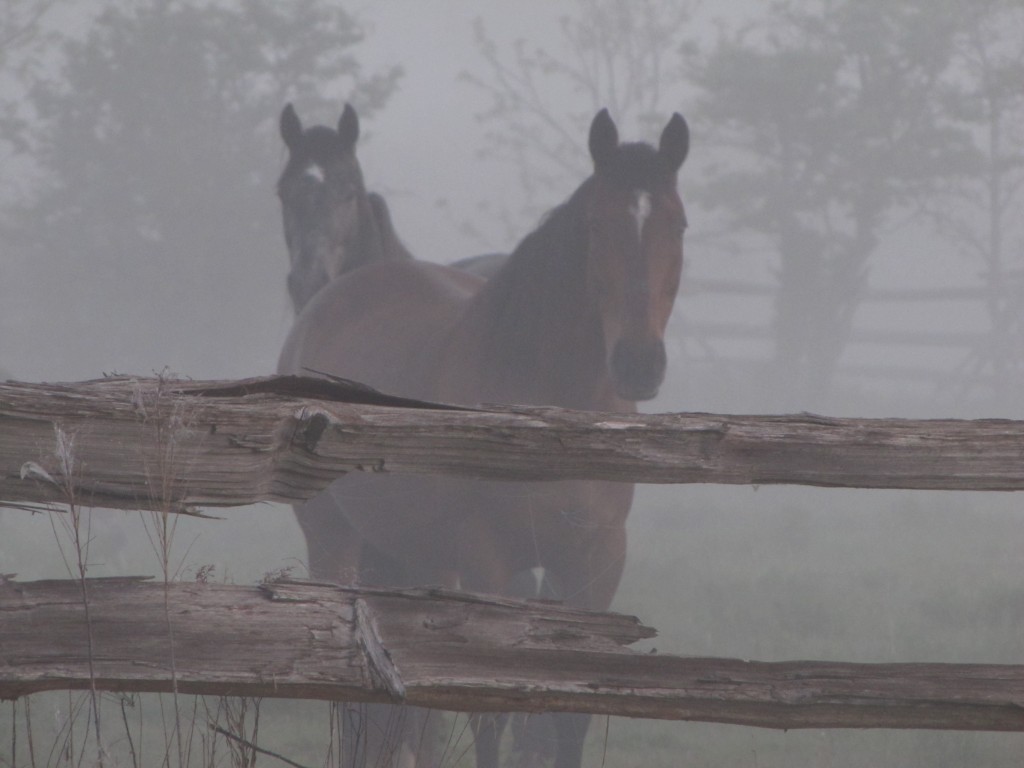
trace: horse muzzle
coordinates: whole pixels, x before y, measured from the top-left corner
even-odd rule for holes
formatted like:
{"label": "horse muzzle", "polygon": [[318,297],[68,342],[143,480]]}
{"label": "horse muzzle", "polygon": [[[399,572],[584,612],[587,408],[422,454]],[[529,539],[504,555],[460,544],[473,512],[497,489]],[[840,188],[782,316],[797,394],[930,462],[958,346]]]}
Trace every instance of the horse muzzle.
{"label": "horse muzzle", "polygon": [[654,398],[657,394],[665,375],[667,360],[664,343],[660,338],[653,337],[642,339],[621,339],[616,343],[611,356],[611,372],[618,396],[628,401],[642,401]]}

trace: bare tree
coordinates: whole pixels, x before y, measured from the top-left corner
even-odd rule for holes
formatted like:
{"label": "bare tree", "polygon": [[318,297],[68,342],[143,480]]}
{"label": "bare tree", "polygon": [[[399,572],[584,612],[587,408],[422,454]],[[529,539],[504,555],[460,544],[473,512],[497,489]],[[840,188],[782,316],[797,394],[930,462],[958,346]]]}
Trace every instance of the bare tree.
{"label": "bare tree", "polygon": [[25,0],[21,2],[9,2],[0,6],[0,80],[4,81],[4,91],[16,94],[0,101],[0,175],[4,180],[0,185],[0,201],[12,198],[29,185],[23,168],[16,168],[13,158],[29,151],[30,147],[26,140],[26,126],[23,105],[18,102],[23,95],[18,85],[38,63],[38,51],[45,46],[48,35],[42,30],[42,22],[47,13],[59,4],[59,0]]}
{"label": "bare tree", "polygon": [[58,0],[29,0],[25,2],[5,4],[0,11],[0,65],[5,63],[5,53],[24,44],[38,33],[38,23],[47,12],[57,4]]}
{"label": "bare tree", "polygon": [[1020,374],[1024,371],[1024,232],[1019,215],[1024,194],[1024,6],[1010,0],[992,0],[974,6],[956,40],[955,71],[944,99],[950,113],[970,131],[978,151],[977,171],[954,186],[929,208],[939,231],[955,241],[961,252],[983,264],[982,276],[986,289],[986,308],[990,322],[990,332],[983,346],[972,351],[962,366],[966,385],[990,374],[996,405],[1008,408],[1018,391]]}
{"label": "bare tree", "polygon": [[702,89],[697,112],[708,152],[719,157],[690,195],[721,214],[730,230],[749,233],[769,244],[778,255],[778,290],[775,297],[773,389],[768,398],[774,407],[820,407],[825,399],[867,282],[869,262],[882,234],[921,199],[971,169],[972,148],[967,133],[944,114],[937,96],[953,55],[953,39],[961,12],[955,2],[942,5],[916,0],[825,0],[816,3],[778,2],[763,21],[736,31],[726,31],[710,52],[689,55],[689,74]]}
{"label": "bare tree", "polygon": [[[204,329],[216,326],[239,341],[238,365],[247,370],[262,352],[252,326],[266,315],[256,300],[288,263],[272,191],[283,156],[276,118],[288,99],[334,116],[348,99],[368,118],[385,104],[401,76],[398,67],[365,73],[353,51],[365,35],[357,19],[326,0],[301,0],[287,5],[261,0],[239,4],[206,2],[106,4],[84,31],[68,30],[39,42],[51,65],[18,70],[19,120],[5,133],[42,178],[34,194],[8,206],[2,236],[21,263],[17,282],[32,282],[36,299],[9,313],[28,329],[60,327],[55,315],[76,323],[88,342],[59,350],[69,368],[93,375],[117,365],[125,350],[142,351],[161,338],[161,357],[172,365],[185,358],[190,370],[218,371],[230,357]],[[116,312],[98,311],[97,306],[118,307]]]}
{"label": "bare tree", "polygon": [[486,96],[489,104],[477,117],[488,127],[486,157],[509,163],[515,170],[524,202],[521,208],[498,212],[510,236],[520,236],[539,214],[558,202],[570,187],[590,170],[585,145],[586,129],[598,109],[608,107],[625,134],[636,131],[654,138],[669,112],[680,110],[677,48],[683,42],[693,3],[668,0],[578,0],[575,13],[559,18],[560,33],[567,55],[557,56],[520,38],[508,51],[502,51],[479,20],[475,27],[477,46],[485,64],[480,72],[464,73],[462,77]]}

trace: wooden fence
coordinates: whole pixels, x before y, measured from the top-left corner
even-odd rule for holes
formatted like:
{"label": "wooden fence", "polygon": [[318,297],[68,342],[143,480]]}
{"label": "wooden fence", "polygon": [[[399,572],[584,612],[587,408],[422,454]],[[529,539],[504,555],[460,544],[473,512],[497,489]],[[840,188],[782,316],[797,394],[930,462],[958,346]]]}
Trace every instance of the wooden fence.
{"label": "wooden fence", "polygon": [[[859,727],[1024,730],[1024,666],[751,661],[677,657],[631,651],[627,644],[654,633],[631,617],[583,612],[556,605],[426,590],[376,590],[291,582],[245,587],[205,584],[161,584],[125,579],[25,583],[0,579],[0,700],[56,688],[183,692],[400,702],[458,710],[562,710],[790,728]],[[14,507],[83,505],[179,512],[265,500],[292,501],[309,498],[345,471],[444,473],[506,479],[607,478],[637,482],[791,483],[845,487],[1024,490],[1024,421],[833,419],[809,415],[775,416],[587,414],[548,408],[452,408],[389,397],[349,384],[286,377],[217,383],[113,378],[67,385],[0,383],[0,499]]]}
{"label": "wooden fence", "polygon": [[[994,301],[1006,306],[1002,322],[972,330],[901,330],[888,323],[883,330],[854,326],[845,344],[881,346],[899,350],[904,362],[872,363],[844,361],[837,366],[836,376],[886,383],[891,388],[923,383],[951,392],[980,391],[992,396],[1016,393],[1016,376],[1022,364],[1021,323],[1015,322],[1024,301],[1024,273],[1008,272],[1001,284],[899,289],[872,288],[859,301],[866,307],[885,305],[901,307],[900,317],[907,317],[907,310],[931,305],[932,326],[941,329],[943,319],[973,311],[983,317]],[[689,279],[684,287],[684,295],[752,304],[750,311],[736,313],[742,316],[761,318],[755,322],[741,322],[693,317],[681,322],[681,334],[699,349],[715,351],[710,359],[750,367],[762,366],[771,359],[775,336],[770,319],[753,307],[774,300],[780,286],[767,283],[732,279]],[[922,352],[940,350],[945,367],[906,362],[920,359]],[[737,343],[752,345],[761,351],[756,355],[731,355],[721,350]]]}

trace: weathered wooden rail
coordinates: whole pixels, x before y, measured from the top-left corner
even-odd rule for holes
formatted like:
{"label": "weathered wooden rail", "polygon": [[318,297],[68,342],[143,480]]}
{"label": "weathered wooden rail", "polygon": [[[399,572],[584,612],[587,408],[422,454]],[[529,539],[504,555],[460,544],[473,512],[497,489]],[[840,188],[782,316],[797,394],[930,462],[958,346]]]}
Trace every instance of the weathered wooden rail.
{"label": "weathered wooden rail", "polygon": [[[252,588],[191,584],[161,585],[124,581],[0,583],[0,699],[61,687],[387,701],[459,710],[568,710],[642,717],[713,721],[779,728],[857,727],[1024,730],[1024,665],[768,663],[644,654],[622,646],[652,633],[630,617],[584,613],[552,605],[425,591],[355,590],[325,585],[278,583]],[[252,379],[240,382],[187,382],[123,377],[75,384],[0,384],[0,498],[9,506],[78,505],[184,511],[194,506],[231,506],[266,500],[293,501],[309,498],[345,471],[377,471],[459,474],[502,479],[608,478],[634,482],[763,484],[786,483],[844,487],[1024,490],[1024,422],[1003,420],[830,419],[811,415],[774,416],[586,414],[555,409],[455,408],[392,398],[349,383],[289,378]]]}
{"label": "weathered wooden rail", "polygon": [[1024,489],[1024,422],[1007,420],[832,419],[813,415],[745,416],[702,414],[594,414],[547,408],[454,409],[384,396],[353,385],[308,379],[275,378],[230,382],[186,382],[151,379],[113,378],[68,385],[0,383],[0,499],[10,503],[76,502],[93,506],[154,509],[239,505],[267,500],[294,501],[309,498],[346,471],[375,471],[468,475],[505,480],[595,478],[651,483],[796,484],[845,487],[1008,491]]}
{"label": "weathered wooden rail", "polygon": [[[772,728],[912,728],[1024,731],[1024,666],[810,662],[771,663],[639,653],[622,646],[655,633],[633,617],[576,610],[557,605],[430,590],[359,589],[298,582],[269,583],[256,587],[178,583],[165,585],[132,579],[88,580],[91,639],[79,582],[0,582],[0,700],[53,689],[105,690],[396,702],[452,710],[576,711],[661,719],[714,721]],[[92,672],[84,649],[92,646]]]}

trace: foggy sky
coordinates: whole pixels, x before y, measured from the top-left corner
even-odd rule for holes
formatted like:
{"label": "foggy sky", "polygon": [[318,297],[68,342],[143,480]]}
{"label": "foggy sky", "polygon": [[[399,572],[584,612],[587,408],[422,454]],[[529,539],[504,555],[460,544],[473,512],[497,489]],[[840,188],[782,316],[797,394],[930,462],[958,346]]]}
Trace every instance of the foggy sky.
{"label": "foggy sky", "polygon": [[[636,613],[663,632],[656,646],[678,654],[726,653],[753,658],[838,658],[865,660],[1020,661],[1023,520],[1017,495],[833,491],[818,488],[642,488],[630,520],[630,551],[617,609]],[[520,206],[513,168],[481,157],[486,129],[476,118],[488,101],[458,75],[481,69],[472,34],[477,16],[504,51],[519,37],[561,51],[557,18],[578,8],[575,2],[388,1],[362,3],[355,11],[366,27],[367,39],[354,49],[367,72],[399,63],[405,72],[397,91],[380,114],[364,120],[358,153],[368,188],[385,194],[402,240],[417,257],[444,263],[487,250],[510,250],[537,222],[527,222],[513,238],[493,219],[477,219],[479,204]],[[155,300],[167,286],[126,284],[119,274],[110,275],[108,289],[60,305],[26,278],[27,267],[0,249],[0,371],[23,380],[72,380],[96,377],[111,370],[147,376],[164,368],[192,378],[269,375],[293,319],[286,291],[287,258],[273,186],[268,184],[260,216],[274,217],[276,238],[249,256],[259,290],[244,294],[213,266],[203,274],[238,315],[237,325],[182,332],[178,316]],[[778,259],[764,247],[729,251],[714,246],[710,219],[690,205],[683,287],[666,339],[671,363],[662,395],[642,409],[741,412],[812,409],[820,406],[769,398],[746,363],[772,354],[768,338],[720,340],[704,346],[686,334],[693,323],[737,323],[768,334],[773,310],[770,298],[726,296],[691,288],[701,281],[737,278],[770,287],[778,277]],[[695,764],[774,765],[892,765],[1019,764],[1019,736],[940,734],[772,734],[739,729],[657,724],[665,766],[692,748]],[[188,568],[216,561],[219,577],[255,580],[268,570],[302,563],[304,545],[290,512],[265,506],[226,513],[227,521],[184,522],[180,557]],[[1020,400],[997,411],[988,400],[961,399],[920,380],[896,383],[845,374],[822,407],[827,413],[862,416],[1024,416]],[[920,228],[888,230],[870,263],[870,287],[890,289],[978,285],[981,266]],[[856,312],[855,330],[986,331],[984,308],[942,301],[899,306],[866,302]],[[107,312],[127,326],[136,320],[116,313],[125,292],[152,292],[162,334],[105,356],[98,341],[81,332],[81,317]],[[0,573],[17,571],[25,577],[55,576],[32,547],[53,549],[48,521],[0,509]],[[96,576],[139,571],[147,545],[139,531],[128,534],[120,513],[96,523]],[[844,351],[842,365],[863,366],[912,362],[944,372],[958,364],[949,348],[852,343]],[[739,0],[704,4],[693,24],[711,39],[719,15],[741,25],[768,4]],[[695,131],[679,184],[684,203],[700,167],[705,135]],[[305,124],[335,124],[341,100],[333,110],[310,110],[296,103]],[[280,143],[276,154],[252,159],[274,179],[286,160]],[[485,222],[484,242],[459,231],[464,218]],[[569,195],[583,178],[567,178],[546,204],[554,205]],[[623,138],[654,140],[627,124],[619,127]],[[665,108],[689,115],[687,92]],[[703,763],[705,743],[728,744]],[[18,174],[19,165],[0,157],[0,172]],[[579,109],[578,101],[565,94],[566,108]],[[629,753],[617,765],[640,765]],[[585,136],[579,136],[580,153],[585,164]]]}
{"label": "foggy sky", "polygon": [[[481,157],[488,127],[477,118],[489,105],[484,94],[459,78],[462,73],[482,74],[472,26],[478,18],[507,58],[516,39],[566,56],[558,18],[578,11],[576,2],[534,3],[527,13],[502,3],[450,0],[440,14],[434,5],[412,2],[372,3],[357,9],[368,36],[354,50],[366,72],[397,64],[405,70],[397,91],[380,114],[364,120],[358,152],[368,187],[387,196],[399,234],[416,257],[443,263],[490,250],[509,251],[537,222],[523,219],[510,234],[496,219],[503,206],[515,212],[524,202],[515,181],[516,170],[505,163]],[[251,268],[259,273],[260,294],[233,292],[227,276],[213,269],[203,280],[225,281],[219,294],[225,302],[237,301],[238,324],[219,341],[226,348],[236,348],[238,328],[251,328],[258,337],[246,342],[245,354],[211,366],[211,354],[190,359],[187,338],[162,352],[160,341],[119,350],[115,356],[85,355],[91,340],[69,337],[66,316],[117,311],[120,286],[112,275],[109,296],[81,296],[81,305],[45,307],[46,294],[29,298],[16,264],[6,264],[0,318],[9,332],[0,336],[0,364],[12,377],[28,379],[79,379],[114,371],[148,374],[165,368],[194,377],[251,375],[270,372],[292,319],[283,285],[287,259],[282,238],[251,254]],[[771,354],[770,341],[717,339],[713,351],[684,339],[687,329],[703,322],[740,324],[749,328],[770,328],[772,303],[690,290],[699,280],[740,278],[771,286],[778,270],[772,254],[752,249],[724,252],[708,245],[708,218],[691,204],[683,289],[669,333],[669,349],[676,367],[660,399],[644,407],[654,410],[685,409],[763,410],[800,408],[805,404],[752,399],[740,389],[731,401],[726,387],[686,379],[716,357],[763,358]],[[926,234],[894,231],[881,244],[871,263],[870,285],[884,288],[977,285],[979,265]],[[869,329],[934,330],[955,319],[954,330],[984,332],[988,320],[979,308],[934,303],[896,306],[866,304],[859,308],[854,326]],[[854,365],[916,361],[937,371],[949,368],[949,350],[849,344],[843,359]],[[764,9],[759,4],[740,1],[704,5],[695,15],[691,27],[713,40],[718,19],[738,27]],[[679,177],[683,199],[700,168],[703,136],[695,130],[691,158]],[[55,14],[62,28],[85,28],[84,4],[76,4]],[[663,104],[686,115],[691,92],[668,84]],[[296,105],[306,124],[335,122],[339,110],[306,110],[301,100]],[[562,201],[582,179],[568,177],[537,206],[549,207]],[[279,145],[276,157],[254,158],[273,177],[284,162],[284,148]],[[555,92],[550,103],[578,112],[580,98]],[[268,188],[260,215],[269,218],[279,215],[272,188]],[[656,139],[637,134],[636,126],[624,121],[619,125],[624,139]],[[467,220],[482,230],[482,237],[468,237],[459,228]],[[852,403],[844,412],[866,412],[875,406],[868,401]],[[870,398],[879,383],[866,380],[855,385]],[[587,167],[584,135],[578,142],[581,167]],[[162,325],[174,339],[176,319],[168,316]],[[11,159],[6,166],[17,176],[20,166]],[[162,286],[136,286],[134,290],[160,290]]]}

